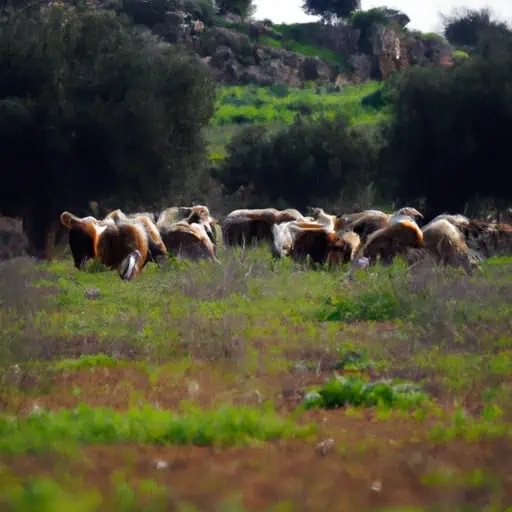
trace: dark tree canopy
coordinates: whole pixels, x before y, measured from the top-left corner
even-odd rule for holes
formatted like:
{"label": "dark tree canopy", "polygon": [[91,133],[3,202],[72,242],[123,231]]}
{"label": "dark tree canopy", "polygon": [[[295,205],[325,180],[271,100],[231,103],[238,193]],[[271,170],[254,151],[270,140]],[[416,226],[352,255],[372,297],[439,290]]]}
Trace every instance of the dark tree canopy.
{"label": "dark tree canopy", "polygon": [[28,231],[36,218],[38,226],[31,241],[41,249],[42,240],[49,224],[64,209],[80,208],[90,200],[114,198],[143,202],[157,201],[165,193],[183,187],[206,164],[201,130],[213,112],[214,87],[196,58],[185,56],[169,45],[158,41],[149,33],[138,31],[126,20],[112,12],[61,7],[52,7],[18,14],[0,24],[0,150],[2,154],[3,185],[0,194],[2,214],[23,215]]}
{"label": "dark tree canopy", "polygon": [[468,201],[489,197],[505,200],[512,199],[512,175],[510,168],[512,129],[512,36],[488,40],[485,46],[479,46],[472,58],[454,69],[434,69],[410,68],[397,83],[395,114],[390,127],[387,155],[388,171],[382,178],[388,186],[394,184],[402,202],[424,199],[431,211],[463,211]]}
{"label": "dark tree canopy", "polygon": [[272,134],[263,126],[249,127],[233,138],[228,148],[229,154],[226,164],[221,168],[218,177],[230,193],[242,186],[251,186],[260,204],[262,200],[275,204],[304,208],[315,201],[332,200],[338,199],[342,190],[357,190],[371,181],[378,156],[378,149],[365,129],[352,129],[344,117],[339,116],[331,120],[326,118],[316,121],[306,121],[299,118],[290,126]]}
{"label": "dark tree canopy", "polygon": [[361,0],[304,0],[303,8],[307,14],[314,15],[318,15],[327,20],[330,20],[334,18],[347,18],[356,10],[361,9]]}
{"label": "dark tree canopy", "polygon": [[245,17],[254,13],[255,7],[253,0],[216,0],[216,3],[219,14],[224,15],[230,13]]}
{"label": "dark tree canopy", "polygon": [[507,31],[507,27],[505,23],[495,20],[492,15],[491,11],[487,8],[477,10],[464,8],[466,9],[457,11],[453,14],[444,18],[444,33],[446,38],[451,44],[459,46],[476,46],[482,37],[487,33],[494,33],[499,36]]}

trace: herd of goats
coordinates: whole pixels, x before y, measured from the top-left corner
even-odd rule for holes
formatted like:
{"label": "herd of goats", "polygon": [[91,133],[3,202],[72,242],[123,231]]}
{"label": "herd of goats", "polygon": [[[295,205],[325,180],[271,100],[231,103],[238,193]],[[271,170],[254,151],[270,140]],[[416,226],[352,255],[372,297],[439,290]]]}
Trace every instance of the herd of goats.
{"label": "herd of goats", "polygon": [[137,277],[148,262],[158,263],[167,254],[194,260],[205,258],[220,263],[217,257],[217,248],[220,244],[231,246],[268,242],[273,257],[282,258],[288,257],[298,262],[309,262],[314,266],[351,264],[351,268],[366,268],[378,262],[389,265],[397,255],[402,255],[410,265],[430,256],[437,264],[461,266],[469,275],[482,259],[492,255],[501,247],[512,248],[512,225],[470,219],[462,215],[441,214],[420,228],[424,216],[414,208],[404,207],[391,214],[374,209],[340,216],[327,214],[322,208],[311,208],[308,217],[294,209],[278,210],[273,208],[257,209],[241,209],[233,211],[219,224],[212,216],[206,206],[197,206],[168,208],[159,214],[147,213],[126,214],[118,208],[101,220],[91,216],[80,218],[65,210],[60,217],[61,222],[69,231],[69,244],[76,269],[80,269],[91,259],[98,260],[110,269],[117,270],[122,279],[129,281]]}

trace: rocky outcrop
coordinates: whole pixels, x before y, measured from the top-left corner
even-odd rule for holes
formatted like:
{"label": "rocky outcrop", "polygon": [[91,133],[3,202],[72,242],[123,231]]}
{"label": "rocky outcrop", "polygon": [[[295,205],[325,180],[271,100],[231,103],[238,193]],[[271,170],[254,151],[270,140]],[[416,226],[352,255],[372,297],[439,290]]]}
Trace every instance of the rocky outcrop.
{"label": "rocky outcrop", "polygon": [[318,58],[305,56],[279,48],[275,48],[252,42],[248,36],[227,28],[215,27],[204,34],[199,43],[199,52],[203,62],[210,67],[216,79],[225,84],[247,84],[270,85],[278,83],[299,87],[307,81],[329,82],[334,79],[332,71],[328,64]]}
{"label": "rocky outcrop", "polygon": [[441,40],[434,38],[419,38],[409,37],[405,42],[408,55],[408,60],[411,65],[415,65],[441,67],[445,67],[452,66],[454,63],[452,56],[452,49]]}
{"label": "rocky outcrop", "polygon": [[348,58],[353,70],[349,77],[350,81],[359,82],[371,79],[387,80],[393,72],[415,65],[426,67],[448,67],[454,65],[451,47],[439,38],[427,38],[406,33],[400,33],[393,29],[382,25],[374,25],[371,35],[371,51],[364,53],[355,53]]}
{"label": "rocky outcrop", "polygon": [[407,48],[403,40],[397,32],[385,26],[377,25],[374,28],[372,38],[372,49],[374,60],[374,75],[383,80],[387,80],[392,73],[408,66],[409,62]]}
{"label": "rocky outcrop", "polygon": [[[241,20],[237,18],[223,18],[222,25],[208,28],[183,11],[171,11],[163,13],[159,22],[152,26],[152,30],[170,42],[184,44],[200,56],[201,60],[211,71],[215,79],[224,84],[254,84],[261,85],[284,84],[300,88],[308,81],[336,84],[355,82],[359,83],[374,79],[387,80],[392,73],[412,65],[429,66],[453,66],[450,46],[439,38],[425,36],[408,32],[405,27],[411,20],[398,10],[384,9],[369,14],[357,24],[336,24],[308,23],[289,27],[284,35],[275,30],[269,20],[252,22],[241,26]],[[315,57],[309,57],[281,48],[283,39],[330,49],[345,65],[333,65]]]}

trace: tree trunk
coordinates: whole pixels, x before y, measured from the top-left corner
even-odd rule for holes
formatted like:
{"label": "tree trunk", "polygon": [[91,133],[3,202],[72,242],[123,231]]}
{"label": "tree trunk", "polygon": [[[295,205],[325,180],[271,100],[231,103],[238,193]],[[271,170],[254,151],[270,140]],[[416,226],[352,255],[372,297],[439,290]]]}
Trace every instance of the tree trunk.
{"label": "tree trunk", "polygon": [[39,259],[51,260],[54,255],[55,242],[59,220],[57,214],[50,213],[50,211],[45,208],[33,206],[26,210],[23,216],[23,229],[29,242],[29,246],[28,251],[29,255]]}

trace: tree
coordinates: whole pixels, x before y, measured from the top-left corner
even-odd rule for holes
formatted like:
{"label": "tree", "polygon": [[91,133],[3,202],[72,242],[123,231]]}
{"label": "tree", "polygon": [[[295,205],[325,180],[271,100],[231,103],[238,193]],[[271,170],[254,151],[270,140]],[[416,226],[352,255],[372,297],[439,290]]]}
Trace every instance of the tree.
{"label": "tree", "polygon": [[325,20],[330,21],[334,18],[347,18],[356,10],[361,9],[361,0],[305,0],[303,6],[304,11],[308,14],[321,16]]}
{"label": "tree", "polygon": [[500,22],[494,19],[491,12],[488,8],[476,10],[466,8],[462,10],[457,10],[450,16],[444,16],[444,33],[447,40],[452,44],[458,46],[476,46],[484,34],[490,32],[494,32],[499,35],[507,31],[506,23]]}
{"label": "tree", "polygon": [[371,181],[378,159],[379,147],[369,130],[352,128],[344,117],[338,116],[333,119],[324,118],[317,121],[306,121],[299,117],[293,124],[274,133],[262,126],[251,126],[234,137],[228,147],[228,156],[227,160],[216,176],[226,188],[228,192],[233,192],[242,187],[250,187],[259,203],[268,201],[274,205],[293,206],[297,208],[305,208],[312,203],[324,200],[337,200],[342,190],[357,192]]}
{"label": "tree", "polygon": [[213,113],[214,86],[197,59],[180,53],[172,46],[159,41],[149,33],[136,30],[126,19],[112,12],[53,6],[30,12],[17,13],[0,23],[0,149],[2,156],[2,187],[0,193],[0,209],[4,215],[23,216],[24,228],[37,255],[44,253],[48,233],[63,209],[78,211],[92,200],[107,200],[113,198],[120,202],[146,203],[156,201],[169,191],[181,190],[207,166],[201,130]]}
{"label": "tree", "polygon": [[255,11],[255,6],[252,0],[216,0],[216,3],[219,14],[224,15],[230,13],[238,15],[244,18],[252,15]]}
{"label": "tree", "polygon": [[472,58],[463,62],[454,69],[437,69],[411,68],[398,80],[394,109],[394,116],[389,127],[389,143],[386,151],[387,171],[380,177],[387,187],[393,187],[402,203],[424,199],[428,210],[433,214],[445,211],[462,212],[468,202],[487,197],[511,201],[512,175],[508,163],[511,157],[510,142],[512,135],[512,33],[505,37],[482,40]]}

